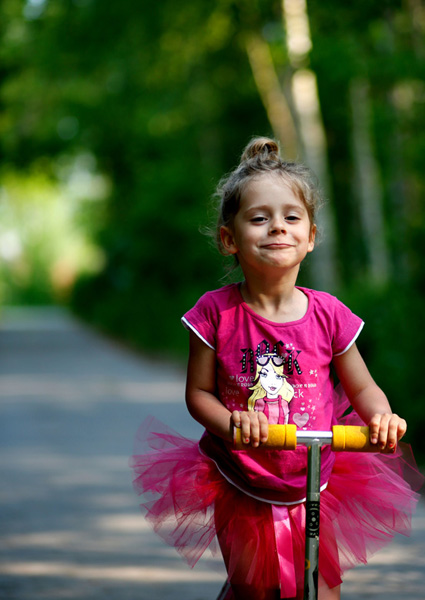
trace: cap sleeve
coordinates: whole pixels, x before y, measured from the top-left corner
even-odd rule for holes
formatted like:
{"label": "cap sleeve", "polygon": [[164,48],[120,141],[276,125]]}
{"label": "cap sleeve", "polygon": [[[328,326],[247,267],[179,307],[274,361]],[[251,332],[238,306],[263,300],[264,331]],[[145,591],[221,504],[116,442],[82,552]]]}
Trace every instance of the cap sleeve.
{"label": "cap sleeve", "polygon": [[341,302],[335,298],[334,311],[334,324],[332,346],[333,355],[336,356],[341,355],[348,351],[351,346],[355,343],[363,328],[364,324],[363,320],[352,312],[350,309]]}
{"label": "cap sleeve", "polygon": [[198,301],[193,308],[184,314],[181,320],[184,327],[190,331],[192,331],[209,347],[214,350],[216,349],[216,335],[218,319],[218,311],[210,293],[205,293]]}

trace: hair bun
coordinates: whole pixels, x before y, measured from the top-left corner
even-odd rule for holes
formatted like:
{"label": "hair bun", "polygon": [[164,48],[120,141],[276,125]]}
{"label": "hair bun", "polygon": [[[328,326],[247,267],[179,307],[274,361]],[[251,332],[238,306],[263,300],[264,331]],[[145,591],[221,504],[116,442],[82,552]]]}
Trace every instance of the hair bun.
{"label": "hair bun", "polygon": [[245,148],[241,158],[241,162],[249,160],[258,157],[265,159],[280,160],[279,151],[279,147],[276,141],[272,139],[264,137],[258,137],[251,140]]}

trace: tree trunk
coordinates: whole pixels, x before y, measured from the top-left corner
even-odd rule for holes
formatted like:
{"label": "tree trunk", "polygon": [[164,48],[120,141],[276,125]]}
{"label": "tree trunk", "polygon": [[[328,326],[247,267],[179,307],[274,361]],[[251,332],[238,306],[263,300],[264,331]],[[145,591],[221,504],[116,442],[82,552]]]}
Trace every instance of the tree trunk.
{"label": "tree trunk", "polygon": [[258,34],[252,33],[247,36],[245,44],[253,75],[257,88],[275,136],[280,141],[282,152],[284,157],[290,160],[296,160],[299,154],[299,145],[298,138],[292,115],[285,97],[281,89],[279,80],[277,76],[268,44]]}
{"label": "tree trunk", "polygon": [[331,195],[329,177],[329,170],[327,158],[327,143],[322,118],[315,74],[308,67],[308,55],[312,47],[307,8],[305,0],[282,0],[282,10],[283,22],[286,32],[287,47],[290,61],[293,71],[291,91],[303,156],[306,163],[314,172],[318,178],[327,200],[319,213],[318,220],[319,229],[322,233],[320,241],[311,257],[311,278],[314,286],[332,291],[338,287],[338,277],[336,263],[336,247],[335,220],[329,199]]}
{"label": "tree trunk", "polygon": [[379,169],[375,156],[371,136],[371,113],[368,83],[362,79],[356,79],[351,82],[350,89],[350,97],[352,117],[352,140],[354,171],[354,188],[358,200],[368,263],[367,273],[370,280],[379,284],[387,283],[389,276],[389,261],[386,241],[382,203],[383,199],[383,190],[379,174]]}

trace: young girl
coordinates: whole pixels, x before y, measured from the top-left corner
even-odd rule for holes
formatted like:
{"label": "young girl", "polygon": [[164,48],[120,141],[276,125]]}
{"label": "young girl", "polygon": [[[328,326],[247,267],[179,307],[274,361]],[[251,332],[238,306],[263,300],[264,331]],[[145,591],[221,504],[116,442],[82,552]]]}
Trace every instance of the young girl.
{"label": "young girl", "polygon": [[[187,375],[186,402],[191,415],[206,428],[200,443],[188,440],[169,430],[151,431],[159,426],[151,423],[138,434],[142,447],[147,441],[150,451],[138,450],[131,463],[135,471],[135,489],[140,493],[151,492],[151,501],[143,504],[156,531],[183,554],[192,566],[217,536],[235,599],[260,600],[303,597],[306,469],[306,449],[301,447],[293,451],[258,450],[258,446],[267,440],[269,422],[290,422],[305,430],[329,430],[334,423],[369,424],[371,440],[381,453],[333,453],[328,445],[322,449],[321,496],[321,541],[319,565],[319,600],[338,600],[343,571],[365,561],[399,532],[408,534],[421,480],[412,457],[406,457],[398,443],[406,431],[406,422],[391,411],[387,398],[371,377],[355,343],[364,323],[332,295],[295,286],[300,264],[315,245],[318,194],[306,167],[283,161],[275,141],[261,138],[253,140],[244,151],[239,166],[220,183],[217,240],[222,254],[233,255],[243,271],[244,281],[205,294],[182,319],[190,334],[190,351]],[[246,450],[237,452],[233,447],[234,429],[240,427]],[[334,390],[331,365],[343,386]],[[342,419],[350,402],[355,412]]]}

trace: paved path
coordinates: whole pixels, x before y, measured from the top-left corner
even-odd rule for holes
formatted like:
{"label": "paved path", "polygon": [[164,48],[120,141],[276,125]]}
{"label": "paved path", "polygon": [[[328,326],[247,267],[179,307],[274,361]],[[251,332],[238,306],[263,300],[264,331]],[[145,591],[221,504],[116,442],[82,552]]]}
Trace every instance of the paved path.
{"label": "paved path", "polygon": [[[186,413],[183,401],[184,375],[179,368],[135,355],[93,333],[57,309],[7,309],[0,311],[0,600],[214,600],[224,579],[221,560],[205,559],[192,572],[176,554],[153,535],[140,515],[127,463],[132,450],[132,439],[140,421],[152,413],[184,434],[196,438],[201,430]],[[414,520],[413,536],[409,540],[398,539],[366,567],[359,568],[347,576],[343,594],[344,600],[398,600],[403,596],[412,600],[425,600],[425,510],[422,503]]]}

